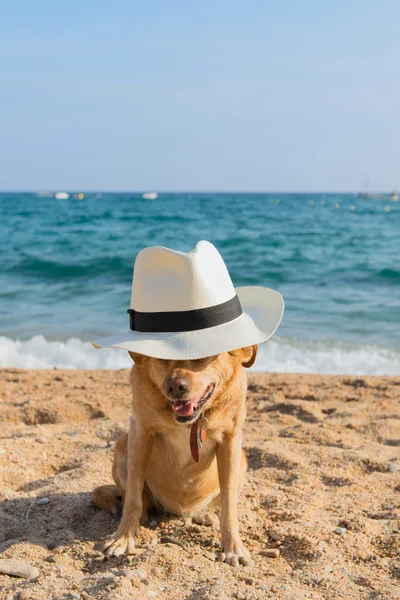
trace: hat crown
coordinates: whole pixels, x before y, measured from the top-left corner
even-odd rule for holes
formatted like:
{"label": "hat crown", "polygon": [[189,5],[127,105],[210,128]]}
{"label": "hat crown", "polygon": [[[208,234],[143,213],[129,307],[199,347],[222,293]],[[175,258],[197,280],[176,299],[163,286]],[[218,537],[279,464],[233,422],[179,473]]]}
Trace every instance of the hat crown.
{"label": "hat crown", "polygon": [[186,311],[210,307],[226,302],[234,297],[236,293],[226,266],[220,254],[212,243],[205,241],[200,241],[193,250],[187,253],[175,251],[167,248],[157,246],[146,248],[138,254],[135,262],[132,286],[132,292],[130,308],[142,312],[163,312]]}

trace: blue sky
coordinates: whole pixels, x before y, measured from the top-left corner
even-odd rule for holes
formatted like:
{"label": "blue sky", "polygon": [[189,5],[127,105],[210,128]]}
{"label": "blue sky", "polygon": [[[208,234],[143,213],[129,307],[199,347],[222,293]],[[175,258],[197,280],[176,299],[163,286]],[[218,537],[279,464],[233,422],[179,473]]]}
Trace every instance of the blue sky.
{"label": "blue sky", "polygon": [[341,0],[245,1],[205,0],[198,2],[166,0],[141,2],[89,0],[51,1],[17,1],[0,3],[0,190],[151,190],[324,191],[359,190],[368,178],[372,188],[400,188],[400,3],[396,0]]}

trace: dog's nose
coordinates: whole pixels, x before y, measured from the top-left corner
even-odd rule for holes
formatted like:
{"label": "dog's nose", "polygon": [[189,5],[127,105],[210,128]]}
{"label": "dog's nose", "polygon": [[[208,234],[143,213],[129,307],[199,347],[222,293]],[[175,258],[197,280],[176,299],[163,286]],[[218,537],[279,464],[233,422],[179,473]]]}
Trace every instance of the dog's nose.
{"label": "dog's nose", "polygon": [[166,383],[167,393],[174,396],[178,398],[184,396],[189,390],[189,382],[186,378],[182,377],[178,377],[176,378],[169,378]]}

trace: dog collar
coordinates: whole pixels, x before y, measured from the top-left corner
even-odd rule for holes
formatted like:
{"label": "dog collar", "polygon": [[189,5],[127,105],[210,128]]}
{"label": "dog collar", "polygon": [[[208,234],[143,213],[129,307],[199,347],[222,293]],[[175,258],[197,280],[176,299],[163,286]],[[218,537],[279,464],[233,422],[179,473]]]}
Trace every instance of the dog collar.
{"label": "dog collar", "polygon": [[206,440],[206,429],[208,425],[208,421],[206,417],[203,416],[196,420],[192,425],[190,435],[190,444],[191,454],[194,461],[198,463],[200,459],[199,454],[199,450],[204,444]]}

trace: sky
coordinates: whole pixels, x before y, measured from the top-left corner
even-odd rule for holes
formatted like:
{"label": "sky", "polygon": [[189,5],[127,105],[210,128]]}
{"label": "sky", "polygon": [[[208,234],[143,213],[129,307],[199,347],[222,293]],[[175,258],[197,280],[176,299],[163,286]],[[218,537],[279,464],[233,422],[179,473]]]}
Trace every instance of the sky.
{"label": "sky", "polygon": [[263,0],[204,0],[197,2],[170,0],[122,1],[96,0],[42,1],[0,0],[0,190],[217,191],[355,191],[366,188],[392,191],[400,188],[400,3],[396,0]]}

